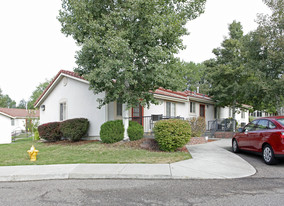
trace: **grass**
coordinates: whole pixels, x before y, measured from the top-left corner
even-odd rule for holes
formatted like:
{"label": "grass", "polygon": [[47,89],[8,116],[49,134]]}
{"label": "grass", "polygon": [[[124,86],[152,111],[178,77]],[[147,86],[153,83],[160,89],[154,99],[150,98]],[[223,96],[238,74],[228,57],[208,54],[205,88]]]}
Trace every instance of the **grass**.
{"label": "grass", "polygon": [[[63,164],[90,163],[155,163],[171,163],[191,158],[190,154],[185,152],[176,152],[172,153],[166,152],[156,152],[128,147],[122,146],[114,146],[102,144],[101,142],[94,142],[83,144],[72,144],[72,143],[64,145],[60,144],[49,144],[36,141],[32,141],[32,138],[24,138],[10,144],[0,145],[0,166],[27,165]],[[39,152],[36,162],[31,162],[27,152],[33,144]]]}

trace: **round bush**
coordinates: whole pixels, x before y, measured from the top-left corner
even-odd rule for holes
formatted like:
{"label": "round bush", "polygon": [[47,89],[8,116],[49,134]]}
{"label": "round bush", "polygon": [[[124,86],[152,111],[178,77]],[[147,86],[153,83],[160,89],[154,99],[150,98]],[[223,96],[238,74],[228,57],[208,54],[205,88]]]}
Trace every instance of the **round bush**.
{"label": "round bush", "polygon": [[111,121],[105,122],[105,123],[101,125],[100,132],[100,137],[103,143],[113,143],[118,142],[122,140],[123,140],[124,136],[124,128],[122,120],[113,120],[115,121]]}
{"label": "round bush", "polygon": [[191,128],[189,122],[184,120],[176,119],[168,119],[170,120],[165,120],[159,121],[155,124],[154,131],[155,139],[157,142],[161,151],[168,151],[172,152],[178,150],[176,149],[182,147],[190,140],[191,134]]}
{"label": "round bush", "polygon": [[144,132],[143,126],[138,123],[139,122],[133,121],[129,121],[129,126],[127,130],[128,135],[131,142],[132,141],[138,140],[142,138],[143,138]]}
{"label": "round bush", "polygon": [[87,132],[89,127],[89,123],[88,119],[82,118],[73,118],[75,119],[71,119],[63,121],[60,126],[60,130],[62,133],[63,137],[70,139],[72,141],[78,141],[82,139]]}

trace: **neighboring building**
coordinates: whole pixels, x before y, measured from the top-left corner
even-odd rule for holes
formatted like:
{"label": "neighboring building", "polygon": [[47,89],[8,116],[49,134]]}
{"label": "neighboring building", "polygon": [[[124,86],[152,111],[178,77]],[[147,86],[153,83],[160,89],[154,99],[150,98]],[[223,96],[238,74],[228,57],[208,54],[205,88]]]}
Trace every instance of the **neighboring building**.
{"label": "neighboring building", "polygon": [[255,111],[251,113],[250,112],[250,116],[256,118],[260,117],[264,117],[275,116],[275,114],[272,114],[265,111],[259,111],[257,110]]}
{"label": "neighboring building", "polygon": [[11,138],[12,134],[15,134],[23,132],[27,130],[29,123],[29,121],[36,119],[38,120],[39,118],[39,111],[35,110],[18,109],[14,108],[0,108],[0,144],[7,143],[11,143]]}
{"label": "neighboring building", "polygon": [[[98,138],[99,136],[100,126],[105,122],[111,120],[122,119],[122,104],[115,102],[110,103],[98,109],[99,104],[97,101],[98,98],[103,98],[105,94],[104,93],[94,94],[92,90],[89,89],[89,82],[82,77],[75,73],[70,71],[61,70],[56,76],[36,102],[35,107],[40,108],[40,124],[57,121],[62,121],[67,119],[84,117],[90,121],[90,127],[88,132],[88,136]],[[203,116],[207,122],[218,117],[214,105],[214,101],[209,97],[205,95],[189,91],[181,92],[177,92],[160,88],[154,92],[154,97],[159,101],[157,105],[151,104],[149,108],[145,108],[140,105],[129,110],[128,116],[133,120],[137,121],[144,126],[144,132],[151,132],[155,121],[162,119],[174,118],[181,118],[188,119],[192,117],[196,117]],[[224,108],[220,108],[221,113],[223,112]],[[248,122],[248,115],[246,115],[247,120]]]}

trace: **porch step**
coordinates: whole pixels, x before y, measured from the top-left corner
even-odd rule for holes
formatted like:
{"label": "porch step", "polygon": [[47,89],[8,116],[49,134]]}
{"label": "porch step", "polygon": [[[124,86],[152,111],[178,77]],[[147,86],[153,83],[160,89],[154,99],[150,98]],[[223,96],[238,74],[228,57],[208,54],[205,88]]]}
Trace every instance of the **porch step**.
{"label": "porch step", "polygon": [[154,138],[154,133],[152,132],[145,132],[143,136],[145,138],[155,139]]}
{"label": "porch step", "polygon": [[208,138],[212,138],[215,136],[213,135],[212,134],[210,131],[207,131],[205,132],[200,136],[205,137],[207,136]]}

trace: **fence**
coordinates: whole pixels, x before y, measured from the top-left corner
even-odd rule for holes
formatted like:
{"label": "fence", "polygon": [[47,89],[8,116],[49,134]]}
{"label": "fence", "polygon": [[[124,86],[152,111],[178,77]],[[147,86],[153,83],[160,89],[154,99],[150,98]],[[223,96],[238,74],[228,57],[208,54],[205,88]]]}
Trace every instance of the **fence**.
{"label": "fence", "polygon": [[[211,137],[215,137],[219,135],[220,137],[220,135],[222,136],[225,135],[219,132],[226,132],[228,133],[228,137],[233,135],[234,131],[234,129],[236,129],[237,123],[235,119],[216,119],[214,120],[208,121],[208,131],[210,132],[211,136]],[[235,128],[233,126],[235,123]],[[218,135],[216,135],[217,133]]]}

